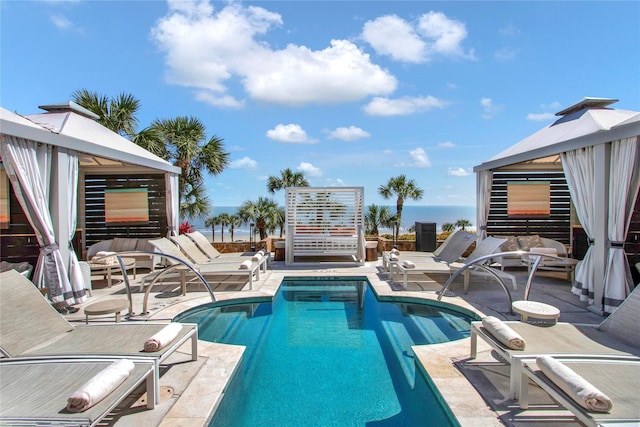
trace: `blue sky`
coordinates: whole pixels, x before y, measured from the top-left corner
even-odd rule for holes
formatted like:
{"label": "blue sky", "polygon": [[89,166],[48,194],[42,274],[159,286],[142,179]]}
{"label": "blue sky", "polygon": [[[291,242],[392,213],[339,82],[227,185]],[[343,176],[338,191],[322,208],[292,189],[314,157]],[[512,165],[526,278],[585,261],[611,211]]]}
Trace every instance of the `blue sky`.
{"label": "blue sky", "polygon": [[[395,199],[383,200],[376,190],[390,178],[404,173],[425,191],[421,201],[407,201],[407,205],[475,205],[474,167],[553,121],[555,113],[587,96],[618,98],[614,108],[640,111],[640,1],[433,2],[419,1],[262,1],[249,2],[171,1],[0,1],[0,106],[24,115],[39,113],[38,105],[66,101],[76,89],[85,88],[113,98],[123,91],[141,100],[140,125],[145,128],[153,119],[195,115],[206,125],[208,136],[220,136],[232,163],[220,176],[207,178],[208,194],[214,206],[232,206],[267,195],[266,178],[288,168],[304,172],[312,186],[364,186],[366,204],[395,205]],[[272,196],[282,204],[283,193]]]}

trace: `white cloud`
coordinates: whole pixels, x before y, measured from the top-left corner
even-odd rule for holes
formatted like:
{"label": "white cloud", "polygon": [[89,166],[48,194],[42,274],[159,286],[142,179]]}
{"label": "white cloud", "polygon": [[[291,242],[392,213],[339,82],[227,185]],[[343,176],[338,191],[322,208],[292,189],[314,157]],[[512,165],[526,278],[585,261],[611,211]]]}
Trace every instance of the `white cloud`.
{"label": "white cloud", "polygon": [[472,50],[465,52],[461,45],[468,35],[464,23],[447,18],[443,13],[431,11],[419,17],[417,23],[410,23],[396,15],[388,15],[366,22],[360,37],[371,45],[378,54],[390,56],[393,60],[416,63],[427,62],[438,56],[448,56],[459,57],[472,60],[476,58]]}
{"label": "white cloud", "polygon": [[230,161],[229,168],[232,169],[252,169],[257,167],[257,161],[254,160],[246,156],[242,158],[231,162]]}
{"label": "white cloud", "polygon": [[506,48],[501,48],[494,53],[494,58],[499,61],[508,61],[513,60],[516,56],[517,51],[516,49]]}
{"label": "white cloud", "polygon": [[550,121],[554,119],[556,114],[552,113],[530,113],[526,116],[527,120],[536,121]]}
{"label": "white cloud", "polygon": [[550,110],[557,110],[561,108],[562,106],[562,104],[561,103],[557,101],[554,101],[548,104],[540,104],[540,108],[543,109]]}
{"label": "white cloud", "polygon": [[277,142],[290,143],[311,144],[317,142],[317,140],[309,138],[304,130],[299,124],[290,124],[286,125],[282,124],[278,124],[275,128],[267,131],[266,136],[270,139]]}
{"label": "white cloud", "polygon": [[362,129],[355,126],[348,127],[339,127],[332,131],[328,131],[328,138],[333,139],[338,139],[346,141],[353,141],[364,138],[368,138],[372,135],[368,132],[367,132]]}
{"label": "white cloud", "polygon": [[438,146],[442,148],[451,148],[455,147],[455,144],[453,142],[447,141],[442,142],[438,143]]}
{"label": "white cloud", "polygon": [[411,165],[416,167],[425,168],[431,167],[431,163],[429,158],[424,149],[419,147],[409,152],[410,158],[411,156],[412,161]]}
{"label": "white cloud", "polygon": [[55,27],[62,31],[71,31],[77,33],[84,33],[83,29],[80,27],[76,27],[74,23],[64,15],[60,13],[56,13],[49,18]]}
{"label": "white cloud", "polygon": [[467,176],[471,174],[471,171],[465,169],[460,167],[456,167],[458,168],[449,168],[448,171],[448,176],[453,176],[462,177]]}
{"label": "white cloud", "polygon": [[[371,62],[370,57],[348,40],[331,40],[325,49],[313,50],[305,46],[290,44],[282,49],[274,49],[261,39],[270,31],[283,25],[282,16],[260,7],[230,3],[217,12],[208,0],[189,2],[169,0],[169,13],[161,18],[151,32],[152,38],[165,54],[166,80],[170,83],[193,88],[198,99],[211,105],[237,108],[243,105],[240,96],[247,96],[263,102],[290,105],[300,105],[312,103],[332,103],[357,101],[368,96],[390,94],[396,89],[397,81],[389,72]],[[228,94],[229,87],[239,85],[245,90],[243,95]]]}
{"label": "white cloud", "polygon": [[301,172],[302,172],[307,175],[313,177],[318,177],[322,176],[322,173],[320,169],[314,166],[310,163],[304,162],[302,162],[298,165],[297,170]]}
{"label": "white cloud", "polygon": [[448,102],[439,99],[432,96],[424,97],[403,97],[395,99],[376,97],[362,108],[367,114],[375,116],[383,116],[406,115],[427,111],[436,108],[443,108],[447,106]]}
{"label": "white cloud", "polygon": [[496,106],[491,98],[482,98],[480,102],[481,106],[483,107],[483,111],[482,118],[487,119],[491,119],[502,110],[502,106],[497,105]]}
{"label": "white cloud", "polygon": [[345,186],[345,182],[343,179],[339,178],[334,179],[328,178],[324,181],[326,182],[326,186],[331,187],[343,187]]}

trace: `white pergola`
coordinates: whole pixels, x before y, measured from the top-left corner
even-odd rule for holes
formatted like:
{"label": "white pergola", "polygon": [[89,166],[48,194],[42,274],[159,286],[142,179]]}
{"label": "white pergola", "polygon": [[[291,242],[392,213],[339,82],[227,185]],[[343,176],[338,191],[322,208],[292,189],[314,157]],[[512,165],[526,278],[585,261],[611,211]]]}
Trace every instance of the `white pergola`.
{"label": "white pergola", "polygon": [[477,175],[477,225],[481,237],[486,236],[493,171],[504,170],[514,171],[539,170],[554,167],[564,171],[578,218],[590,240],[590,247],[577,269],[572,291],[590,304],[593,311],[610,313],[624,300],[633,287],[630,271],[623,247],[640,184],[640,112],[607,108],[618,100],[598,98],[585,98],[555,115],[560,116],[558,120],[474,168]]}
{"label": "white pergola", "polygon": [[78,183],[80,174],[88,172],[128,174],[158,172],[165,174],[167,187],[167,214],[169,229],[178,229],[178,180],[180,169],[97,123],[98,116],[72,102],[39,107],[48,113],[25,116],[18,115],[0,107],[0,156],[14,191],[34,230],[41,248],[38,263],[34,271],[33,280],[36,285],[48,288],[51,302],[66,302],[70,304],[84,301],[86,297],[78,262],[70,243],[75,233],[78,213]]}
{"label": "white pergola", "polygon": [[288,187],[286,191],[286,264],[293,263],[296,256],[330,257],[335,256],[351,256],[363,264],[365,257],[364,218],[364,187]]}

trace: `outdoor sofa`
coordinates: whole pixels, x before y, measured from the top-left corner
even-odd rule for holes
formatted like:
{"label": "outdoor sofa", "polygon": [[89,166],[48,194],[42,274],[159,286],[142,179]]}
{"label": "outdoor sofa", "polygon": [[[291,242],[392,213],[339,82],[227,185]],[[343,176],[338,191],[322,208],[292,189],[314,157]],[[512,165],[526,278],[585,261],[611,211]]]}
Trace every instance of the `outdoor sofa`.
{"label": "outdoor sofa", "polygon": [[[98,242],[88,247],[86,255],[86,260],[91,260],[99,252],[129,252],[133,251],[154,252],[154,247],[149,244],[149,240],[144,238],[122,238],[116,237],[116,238]],[[136,259],[136,268],[147,268],[151,271],[155,271],[155,266],[158,261],[157,257],[147,254],[133,254],[124,256]]]}

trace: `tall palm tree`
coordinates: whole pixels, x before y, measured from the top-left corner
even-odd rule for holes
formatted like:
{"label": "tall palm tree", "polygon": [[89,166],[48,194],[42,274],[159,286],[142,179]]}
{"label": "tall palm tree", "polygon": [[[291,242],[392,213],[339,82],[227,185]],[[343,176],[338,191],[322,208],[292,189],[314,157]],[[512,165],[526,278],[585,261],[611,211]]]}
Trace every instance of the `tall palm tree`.
{"label": "tall palm tree", "polygon": [[259,197],[255,202],[248,200],[243,203],[239,209],[238,214],[245,222],[253,221],[259,231],[261,241],[267,237],[267,230],[270,225],[277,222],[278,212],[278,207],[276,202],[272,199],[264,197]]}
{"label": "tall palm tree", "polygon": [[222,213],[218,215],[218,219],[219,223],[221,226],[221,241],[224,242],[224,232],[225,226],[229,225],[230,223],[230,215],[226,213]]}
{"label": "tall palm tree", "polygon": [[386,226],[389,222],[390,214],[388,207],[384,206],[378,206],[374,204],[369,206],[365,215],[365,220],[366,234],[375,236],[379,235],[378,227],[382,226]]}
{"label": "tall palm tree", "polygon": [[204,223],[206,227],[211,227],[212,231],[212,242],[215,241],[215,226],[221,223],[218,217],[219,216],[213,216],[208,218],[207,218]]}
{"label": "tall palm tree", "polygon": [[446,223],[442,224],[441,228],[443,232],[453,232],[455,229],[455,225],[452,223]]}
{"label": "tall palm tree", "polygon": [[71,96],[72,100],[76,103],[99,116],[98,123],[123,136],[130,137],[136,134],[136,129],[138,125],[138,121],[136,114],[140,107],[140,101],[131,94],[123,93],[119,94],[118,97],[111,99],[103,95],[84,89],[78,89]]}
{"label": "tall palm tree", "polygon": [[394,193],[397,197],[396,204],[396,223],[394,232],[396,237],[398,234],[401,222],[402,211],[405,199],[409,198],[415,200],[421,199],[424,193],[424,190],[418,187],[413,179],[409,179],[403,174],[396,177],[390,178],[386,185],[381,185],[378,189],[379,194],[386,199],[390,198]]}
{"label": "tall palm tree", "polygon": [[280,228],[279,238],[283,238],[284,230],[286,222],[286,212],[285,208],[281,207],[278,207],[277,212],[275,219],[277,224],[273,224]]}
{"label": "tall palm tree", "polygon": [[[206,215],[209,209],[208,204],[204,206],[198,199],[183,200],[183,196],[190,193],[192,189],[202,186],[205,172],[215,175],[220,174],[229,163],[229,153],[223,151],[223,140],[215,135],[206,142],[205,127],[200,120],[194,117],[183,116],[171,119],[157,119],[153,121],[151,126],[160,136],[167,151],[167,159],[182,170],[179,182],[179,191],[181,199],[181,213],[190,218]],[[198,194],[203,197],[203,192]]]}
{"label": "tall palm tree", "polygon": [[468,227],[472,226],[472,224],[469,220],[465,219],[458,219],[455,224],[456,227],[460,227],[463,232],[467,226]]}
{"label": "tall palm tree", "polygon": [[280,171],[281,177],[271,176],[268,177],[267,186],[268,191],[273,194],[278,190],[284,189],[288,187],[308,187],[309,183],[302,172],[294,172],[289,168]]}
{"label": "tall palm tree", "polygon": [[240,226],[244,224],[244,222],[240,217],[240,216],[236,214],[233,214],[228,216],[228,223],[230,227],[231,239],[232,243],[234,240],[234,234],[235,228]]}

